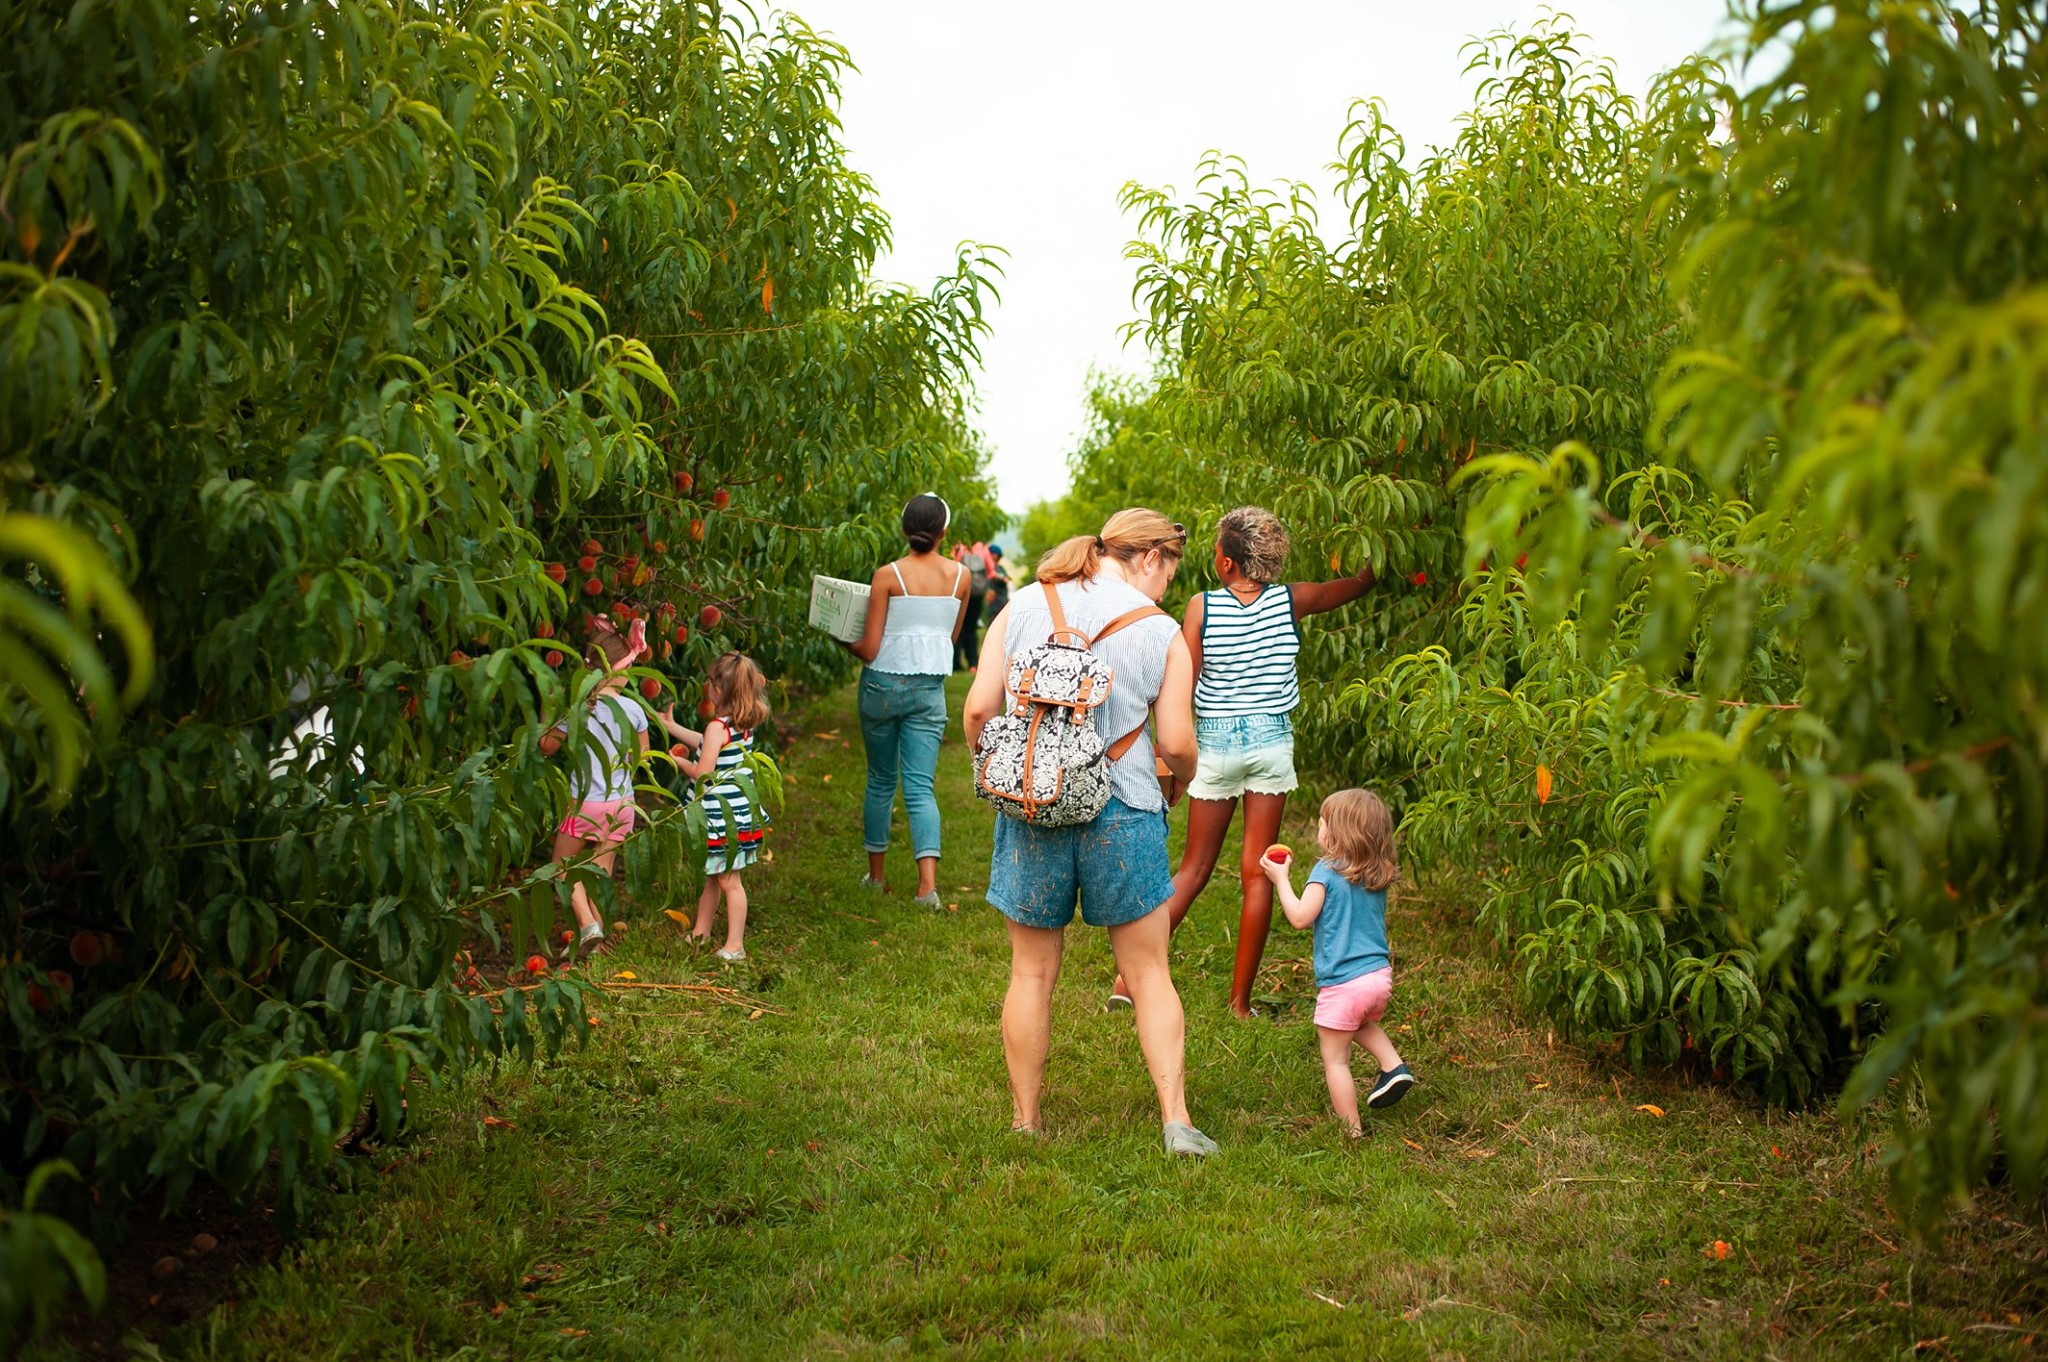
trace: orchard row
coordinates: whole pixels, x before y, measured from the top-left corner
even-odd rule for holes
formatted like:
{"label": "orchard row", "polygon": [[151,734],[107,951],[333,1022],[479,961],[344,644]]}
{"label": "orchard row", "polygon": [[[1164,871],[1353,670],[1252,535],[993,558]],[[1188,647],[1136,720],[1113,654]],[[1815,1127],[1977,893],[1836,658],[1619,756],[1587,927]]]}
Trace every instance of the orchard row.
{"label": "orchard row", "polygon": [[1305,190],[1260,190],[1233,159],[1205,162],[1198,198],[1129,189],[1145,332],[1164,362],[1153,384],[1102,387],[1070,497],[1027,522],[1034,544],[1089,527],[1119,504],[1155,504],[1203,527],[1234,503],[1267,504],[1293,527],[1298,577],[1373,563],[1382,588],[1305,644],[1300,750],[1324,781],[1380,785],[1400,806],[1407,861],[1464,884],[1512,960],[1525,1005],[1635,1061],[1690,1065],[1783,1102],[1878,1103],[1894,1123],[1900,1201],[1924,1224],[1994,1174],[2036,1197],[2048,1168],[2048,882],[2048,746],[2037,697],[2048,692],[2048,483],[2039,433],[2048,418],[2048,200],[2037,191],[2048,156],[2048,20],[2038,5],[1744,3],[1732,48],[1682,63],[1636,100],[1561,19],[1472,45],[1479,100],[1452,146],[1413,159],[1377,103],[1360,103],[1341,137],[1340,230],[1327,231]]}
{"label": "orchard row", "polygon": [[[989,266],[977,252],[921,291],[874,280],[889,223],[838,141],[837,85],[847,54],[790,16],[762,28],[703,4],[513,3],[432,9],[386,0],[274,6],[32,3],[11,9],[0,54],[0,145],[7,153],[0,273],[0,439],[9,450],[0,653],[23,662],[0,690],[1,881],[0,1189],[12,1203],[27,1171],[61,1156],[84,1181],[43,1180],[43,1207],[103,1231],[139,1197],[208,1181],[296,1214],[350,1132],[393,1128],[409,1074],[557,1045],[584,1026],[575,986],[555,978],[493,1000],[451,985],[465,937],[496,917],[543,936],[565,882],[540,864],[565,788],[537,741],[593,681],[578,661],[589,616],[645,621],[658,646],[643,694],[688,693],[716,653],[743,646],[784,686],[836,677],[844,655],[801,625],[811,571],[864,572],[908,491],[943,488],[963,532],[992,533],[996,513],[962,400],[982,332]],[[672,802],[626,848],[625,877],[641,895],[685,892],[703,846]]]}

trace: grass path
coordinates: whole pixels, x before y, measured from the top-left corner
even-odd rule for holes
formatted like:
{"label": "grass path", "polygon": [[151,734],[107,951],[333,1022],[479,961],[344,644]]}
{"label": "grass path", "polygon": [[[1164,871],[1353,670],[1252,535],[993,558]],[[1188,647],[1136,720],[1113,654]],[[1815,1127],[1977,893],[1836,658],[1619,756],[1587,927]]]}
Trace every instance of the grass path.
{"label": "grass path", "polygon": [[1634,1077],[1512,1018],[1498,956],[1426,888],[1398,898],[1391,926],[1399,983],[1390,1019],[1422,1086],[1350,1147],[1327,1116],[1309,1012],[1308,938],[1281,928],[1268,955],[1274,1017],[1240,1024],[1225,1011],[1236,885],[1213,886],[1178,939],[1175,971],[1188,1006],[1191,1109],[1224,1152],[1206,1163],[1167,1161],[1129,1016],[1100,1010],[1111,967],[1103,934],[1075,931],[1058,997],[1044,1144],[1012,1139],[997,1027],[1007,956],[999,918],[982,902],[991,817],[970,798],[957,721],[941,766],[947,841],[939,915],[858,890],[861,757],[849,690],[794,718],[790,797],[771,863],[754,874],[749,964],[722,974],[644,911],[613,964],[649,982],[723,978],[773,1011],[648,990],[610,998],[589,1048],[414,1101],[419,1129],[372,1186],[339,1195],[308,1242],[241,1283],[239,1297],[162,1342],[165,1356],[239,1358],[839,1357],[901,1352],[966,1357],[1763,1357],[2030,1356],[2048,1336],[2043,1229],[1980,1208],[1938,1250],[1912,1247],[1883,1214],[1876,1144],[1825,1115],[1790,1117],[1672,1079]]}

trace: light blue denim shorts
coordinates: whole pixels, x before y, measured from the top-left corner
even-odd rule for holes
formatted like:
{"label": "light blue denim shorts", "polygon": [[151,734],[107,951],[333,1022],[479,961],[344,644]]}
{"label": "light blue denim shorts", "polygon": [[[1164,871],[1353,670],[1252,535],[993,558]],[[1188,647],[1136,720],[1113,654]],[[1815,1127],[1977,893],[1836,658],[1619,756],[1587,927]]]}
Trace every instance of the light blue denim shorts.
{"label": "light blue denim shorts", "polygon": [[1165,904],[1174,891],[1167,848],[1167,822],[1164,810],[1138,810],[1112,798],[1102,813],[1090,823],[1068,828],[1039,828],[1001,814],[996,818],[988,902],[1006,916],[1024,926],[1058,929],[1071,924],[1078,898],[1082,920],[1090,926],[1110,927],[1136,921]]}
{"label": "light blue denim shorts", "polygon": [[1196,719],[1198,753],[1197,772],[1187,791],[1189,798],[1232,801],[1246,794],[1286,794],[1297,787],[1291,718],[1285,714]]}

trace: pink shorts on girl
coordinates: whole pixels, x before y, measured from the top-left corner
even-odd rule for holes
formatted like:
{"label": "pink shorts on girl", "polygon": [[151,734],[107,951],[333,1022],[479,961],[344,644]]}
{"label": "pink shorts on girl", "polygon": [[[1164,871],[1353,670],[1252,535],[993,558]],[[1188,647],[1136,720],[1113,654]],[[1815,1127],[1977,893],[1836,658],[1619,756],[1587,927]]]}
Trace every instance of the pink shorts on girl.
{"label": "pink shorts on girl", "polygon": [[622,843],[634,828],[636,808],[632,799],[615,800],[589,800],[582,802],[578,810],[565,817],[560,826],[561,833],[584,840],[610,844]]}
{"label": "pink shorts on girl", "polygon": [[1341,1031],[1354,1031],[1366,1023],[1378,1021],[1385,1013],[1391,998],[1392,976],[1391,967],[1383,967],[1342,983],[1318,990],[1314,1021],[1318,1027]]}

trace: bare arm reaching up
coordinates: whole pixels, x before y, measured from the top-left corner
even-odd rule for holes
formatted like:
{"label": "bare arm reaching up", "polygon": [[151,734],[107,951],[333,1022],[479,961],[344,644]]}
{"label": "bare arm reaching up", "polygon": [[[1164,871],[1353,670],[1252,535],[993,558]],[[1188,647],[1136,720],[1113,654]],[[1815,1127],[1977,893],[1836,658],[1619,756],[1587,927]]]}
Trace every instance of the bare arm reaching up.
{"label": "bare arm reaching up", "polygon": [[1356,574],[1323,582],[1296,583],[1289,586],[1295,619],[1329,611],[1355,600],[1378,580],[1371,566],[1368,562]]}

